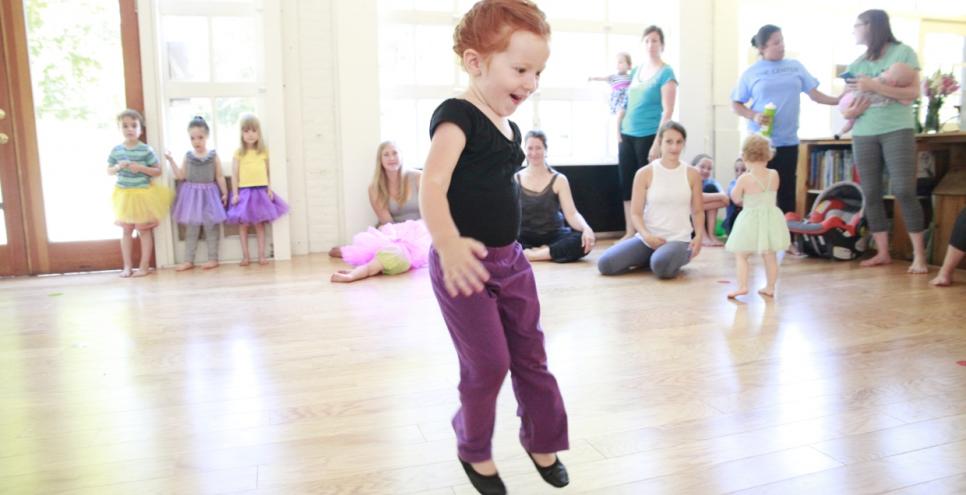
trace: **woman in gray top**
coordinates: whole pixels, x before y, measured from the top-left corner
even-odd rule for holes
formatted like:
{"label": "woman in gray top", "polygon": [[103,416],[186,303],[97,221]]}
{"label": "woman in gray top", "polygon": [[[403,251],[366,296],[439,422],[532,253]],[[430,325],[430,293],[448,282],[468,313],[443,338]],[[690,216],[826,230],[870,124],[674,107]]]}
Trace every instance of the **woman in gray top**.
{"label": "woman in gray top", "polygon": [[[417,220],[421,218],[418,204],[419,184],[421,175],[421,171],[408,169],[402,164],[396,145],[390,141],[384,141],[378,146],[376,164],[373,178],[368,189],[368,195],[372,209],[377,217],[377,225],[404,222],[408,220]],[[329,256],[342,258],[341,246],[336,246],[329,251]]]}

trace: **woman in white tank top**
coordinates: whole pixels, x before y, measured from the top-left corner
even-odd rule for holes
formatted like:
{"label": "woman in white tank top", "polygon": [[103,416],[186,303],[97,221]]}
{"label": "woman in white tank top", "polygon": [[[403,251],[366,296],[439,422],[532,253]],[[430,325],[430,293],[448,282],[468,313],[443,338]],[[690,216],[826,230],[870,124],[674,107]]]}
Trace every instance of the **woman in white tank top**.
{"label": "woman in white tank top", "polygon": [[609,248],[598,261],[599,271],[604,275],[617,275],[639,267],[649,267],[659,278],[666,279],[675,277],[682,267],[698,254],[701,248],[702,229],[693,230],[692,225],[704,225],[704,214],[702,196],[702,180],[699,171],[680,160],[686,139],[686,130],[678,123],[670,121],[660,128],[658,136],[661,152],[661,158],[652,162],[637,172],[634,178],[631,203],[631,220],[637,234]]}

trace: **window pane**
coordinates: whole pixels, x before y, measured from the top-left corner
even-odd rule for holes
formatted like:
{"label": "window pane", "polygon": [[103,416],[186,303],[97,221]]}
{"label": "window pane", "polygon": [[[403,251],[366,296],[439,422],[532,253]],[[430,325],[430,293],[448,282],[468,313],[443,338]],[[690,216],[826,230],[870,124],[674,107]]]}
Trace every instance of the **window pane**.
{"label": "window pane", "polygon": [[379,61],[382,80],[386,86],[407,85],[413,84],[415,80],[414,27],[409,25],[385,24],[380,33],[380,42],[381,48]]}
{"label": "window pane", "polygon": [[[166,123],[166,150],[157,150],[162,154],[166,151],[170,151],[179,165],[185,153],[192,149],[187,129],[188,125],[194,116],[202,116],[211,128],[212,122],[211,100],[207,98],[193,98],[191,99],[173,99],[169,101]],[[210,140],[207,146],[211,146]]]}
{"label": "window pane", "polygon": [[52,242],[80,241],[118,238],[121,230],[115,226],[111,202],[114,180],[106,174],[107,158],[112,147],[124,141],[116,125],[116,116],[126,105],[118,3],[112,0],[48,0],[44,2],[25,1],[27,37],[45,212],[48,239]]}
{"label": "window pane", "polygon": [[541,85],[545,87],[584,87],[588,76],[593,75],[588,72],[588,66],[598,66],[599,62],[611,59],[605,51],[605,40],[602,34],[562,32],[554,34],[551,40],[551,56],[541,79]]}
{"label": "window pane", "polygon": [[396,142],[408,165],[413,164],[407,159],[414,155],[421,141],[427,141],[424,145],[428,148],[428,124],[420,133],[413,118],[416,114],[416,99],[394,98],[396,99],[386,99],[381,106],[381,128],[382,134],[380,140],[388,140]]}
{"label": "window pane", "polygon": [[[5,216],[4,212],[0,209],[0,246],[7,245],[7,232],[5,222]],[[3,205],[2,185],[0,185],[0,205]]]}
{"label": "window pane", "polygon": [[254,18],[248,17],[217,17],[212,19],[213,43],[214,79],[218,81],[235,82],[254,82],[257,78],[255,61],[257,54],[255,43],[258,34]]}
{"label": "window pane", "polygon": [[421,49],[416,56],[415,72],[416,76],[416,83],[420,85],[453,85],[457,60],[454,52],[444,48],[452,45],[453,28],[449,26],[423,26],[415,32],[415,47],[436,47],[432,49]]}
{"label": "window pane", "polygon": [[208,21],[206,17],[164,16],[163,21],[163,40],[168,60],[168,76],[170,80],[181,81],[210,81],[208,26]]}
{"label": "window pane", "polygon": [[221,158],[223,170],[227,175],[231,175],[232,156],[240,146],[241,131],[238,125],[241,115],[245,113],[256,113],[255,98],[215,98],[215,121],[213,142]]}
{"label": "window pane", "polygon": [[[604,2],[596,1],[591,2],[585,1],[561,0],[545,0],[538,3],[540,8],[546,15],[551,25],[554,20],[565,19],[571,20],[594,21],[603,21],[605,16],[605,6]],[[639,0],[636,9],[641,10]]]}

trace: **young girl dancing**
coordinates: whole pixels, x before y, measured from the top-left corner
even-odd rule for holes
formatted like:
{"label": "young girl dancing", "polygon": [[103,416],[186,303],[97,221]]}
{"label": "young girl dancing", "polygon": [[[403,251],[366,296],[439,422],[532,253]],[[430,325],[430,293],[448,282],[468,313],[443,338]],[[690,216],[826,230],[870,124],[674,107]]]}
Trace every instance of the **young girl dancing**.
{"label": "young girl dancing", "polygon": [[507,118],[535,91],[549,55],[549,27],[542,12],[532,2],[524,0],[483,0],[474,5],[454,30],[454,49],[470,78],[468,89],[460,97],[446,100],[435,110],[430,122],[431,145],[423,176],[420,201],[421,211],[431,235],[430,274],[432,285],[459,358],[461,378],[459,388],[461,405],[453,420],[459,459],[472,485],[482,494],[507,493],[491,455],[497,395],[509,370],[521,419],[520,440],[542,478],[557,488],[569,484],[568,472],[555,453],[568,448],[567,417],[557,382],[548,369],[543,335],[539,322],[539,303],[532,269],[516,239],[521,221],[519,190],[513,178],[524,159],[520,129]]}
{"label": "young girl dancing", "polygon": [[773,298],[778,276],[778,265],[776,252],[787,250],[790,243],[790,235],[784,216],[776,204],[779,185],[779,176],[777,171],[766,168],[772,155],[769,139],[754,133],[743,142],[742,157],[748,171],[738,179],[731,197],[732,201],[742,208],[736,219],[730,235],[725,246],[727,251],[735,253],[737,268],[738,290],[728,293],[728,298],[734,298],[748,293],[748,259],[751,254],[760,253],[766,265],[767,285],[758,291],[761,295]]}

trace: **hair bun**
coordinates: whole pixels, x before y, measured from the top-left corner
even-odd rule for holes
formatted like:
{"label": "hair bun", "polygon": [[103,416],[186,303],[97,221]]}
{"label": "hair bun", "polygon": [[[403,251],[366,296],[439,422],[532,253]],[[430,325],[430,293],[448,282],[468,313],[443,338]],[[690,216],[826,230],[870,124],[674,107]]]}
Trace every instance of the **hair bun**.
{"label": "hair bun", "polygon": [[758,48],[757,37],[757,35],[756,35],[751,38],[751,45],[756,48]]}

